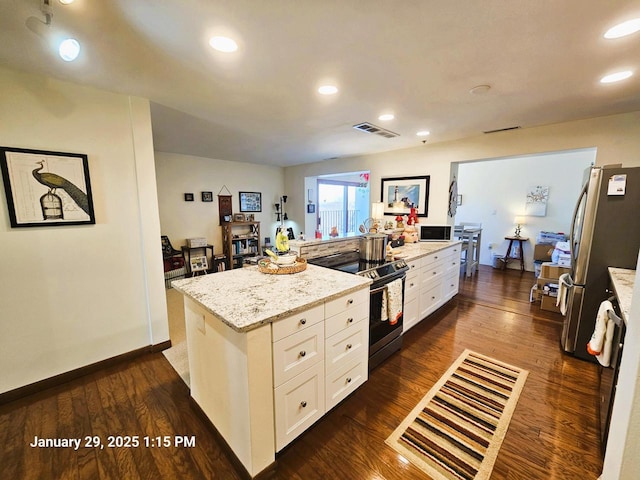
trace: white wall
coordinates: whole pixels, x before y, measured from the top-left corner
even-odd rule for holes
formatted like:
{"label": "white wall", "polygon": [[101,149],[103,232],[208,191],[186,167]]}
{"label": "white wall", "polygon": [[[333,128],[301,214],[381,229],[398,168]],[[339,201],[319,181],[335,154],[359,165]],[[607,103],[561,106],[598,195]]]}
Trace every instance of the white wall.
{"label": "white wall", "polygon": [[[462,194],[462,205],[458,206],[454,223],[471,222],[482,223],[482,237],[480,257],[480,264],[491,265],[493,253],[505,255],[509,243],[503,237],[513,235],[515,230],[514,216],[524,214],[526,194],[530,186],[549,186],[549,198],[545,217],[525,216],[526,224],[522,226],[521,236],[530,238],[524,245],[525,270],[533,271],[533,246],[540,230],[569,233],[573,209],[583,183],[583,173],[595,160],[595,148],[583,150],[505,158],[496,160],[461,163],[458,168],[458,194]],[[511,262],[512,268],[520,268],[518,262]]]}
{"label": "white wall", "polygon": [[150,121],[148,101],[0,68],[0,144],[4,146],[87,154],[96,218],[96,225],[23,228],[10,228],[4,188],[0,196],[0,244],[4,253],[0,268],[0,379],[1,393],[89,364],[168,339],[168,327],[164,292]]}
{"label": "white wall", "polygon": [[371,170],[371,200],[380,199],[380,178],[409,175],[431,175],[431,191],[429,205],[429,217],[420,222],[434,224],[452,222],[447,215],[449,182],[452,163],[476,160],[482,160],[587,148],[597,148],[596,165],[622,163],[626,166],[640,166],[640,112],[614,115],[558,124],[528,128],[468,138],[455,141],[421,145],[412,148],[373,155],[348,157],[285,168],[285,184],[298,187],[290,190],[292,209],[289,217],[301,222],[304,217],[303,209],[306,192],[303,191],[304,177],[333,173]]}
{"label": "white wall", "polygon": [[[209,243],[213,245],[215,254],[221,254],[223,250],[221,230],[219,220],[217,195],[224,186],[231,192],[233,213],[239,213],[239,191],[262,192],[262,212],[255,213],[255,220],[261,222],[261,242],[267,237],[271,237],[273,243],[277,225],[274,204],[278,202],[281,195],[286,194],[283,181],[283,169],[279,167],[236,162],[161,152],[155,152],[156,172],[161,230],[163,235],[167,235],[175,249],[186,244],[186,238],[199,237],[206,237]],[[201,191],[212,191],[214,202],[201,202]],[[184,202],[184,193],[194,193],[194,202]],[[287,201],[287,211],[289,215],[290,201]],[[226,190],[222,194],[229,194]]]}

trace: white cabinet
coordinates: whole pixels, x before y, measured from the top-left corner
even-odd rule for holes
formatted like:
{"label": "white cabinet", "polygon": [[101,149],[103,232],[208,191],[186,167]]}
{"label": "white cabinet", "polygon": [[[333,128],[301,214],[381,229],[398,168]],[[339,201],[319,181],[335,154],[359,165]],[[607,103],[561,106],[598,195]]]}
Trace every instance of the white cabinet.
{"label": "white cabinet", "polygon": [[408,262],[409,268],[405,282],[404,331],[408,330],[424,319],[457,294],[459,285],[460,245],[454,245],[412,261]]}
{"label": "white cabinet", "polygon": [[368,379],[368,374],[369,294],[368,289],[362,289],[351,294],[345,295],[293,316],[272,323],[274,398],[276,451],[278,452]]}
{"label": "white cabinet", "polygon": [[325,413],[324,382],[325,378],[323,362],[319,362],[306,370],[293,379],[275,388],[274,395],[276,439],[276,451],[280,450],[314,423]]}

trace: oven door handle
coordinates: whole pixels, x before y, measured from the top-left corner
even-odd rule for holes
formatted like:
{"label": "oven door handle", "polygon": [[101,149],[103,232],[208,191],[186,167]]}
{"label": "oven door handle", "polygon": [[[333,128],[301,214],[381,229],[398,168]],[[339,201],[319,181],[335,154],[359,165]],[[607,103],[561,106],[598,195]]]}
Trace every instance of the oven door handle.
{"label": "oven door handle", "polygon": [[382,285],[384,286],[371,290],[370,291],[370,295],[372,295],[387,289],[388,287],[388,285]]}

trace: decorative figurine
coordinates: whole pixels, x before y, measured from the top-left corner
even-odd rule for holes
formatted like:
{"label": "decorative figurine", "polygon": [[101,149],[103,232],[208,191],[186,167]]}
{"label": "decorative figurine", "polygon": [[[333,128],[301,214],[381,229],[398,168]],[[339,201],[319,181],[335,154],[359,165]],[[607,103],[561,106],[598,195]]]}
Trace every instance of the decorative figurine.
{"label": "decorative figurine", "polygon": [[397,223],[397,228],[404,228],[404,222],[403,224],[404,217],[401,215],[399,215],[395,217],[395,219]]}

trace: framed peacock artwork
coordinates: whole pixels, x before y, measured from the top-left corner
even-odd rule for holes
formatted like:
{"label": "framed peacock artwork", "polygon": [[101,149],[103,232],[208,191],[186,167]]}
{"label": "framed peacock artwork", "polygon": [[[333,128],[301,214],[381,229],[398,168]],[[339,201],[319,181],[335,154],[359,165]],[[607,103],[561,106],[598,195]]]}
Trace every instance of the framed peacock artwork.
{"label": "framed peacock artwork", "polygon": [[55,152],[4,147],[0,147],[0,169],[2,173],[11,227],[32,227],[95,224],[95,219],[90,182],[87,156],[83,154]]}

